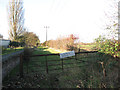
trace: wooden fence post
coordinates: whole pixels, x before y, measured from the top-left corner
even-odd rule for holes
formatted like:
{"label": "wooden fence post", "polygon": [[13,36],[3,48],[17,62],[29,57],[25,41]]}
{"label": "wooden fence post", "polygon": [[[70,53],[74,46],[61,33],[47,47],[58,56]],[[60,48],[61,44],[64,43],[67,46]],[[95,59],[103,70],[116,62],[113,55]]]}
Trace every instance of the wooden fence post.
{"label": "wooden fence post", "polygon": [[20,58],[20,77],[23,77],[23,57],[21,53]]}
{"label": "wooden fence post", "polygon": [[80,52],[80,48],[79,47],[78,52]]}
{"label": "wooden fence post", "polygon": [[77,61],[77,54],[75,54],[75,58]]}
{"label": "wooden fence post", "polygon": [[[77,61],[77,54],[75,54],[75,58]],[[80,51],[80,47],[78,50],[78,54]]]}
{"label": "wooden fence post", "polygon": [[62,71],[63,69],[63,58],[62,60]]}
{"label": "wooden fence post", "polygon": [[106,72],[103,64],[105,63],[101,62],[103,71],[103,76],[105,77],[106,76]]}
{"label": "wooden fence post", "polygon": [[47,56],[45,56],[46,60],[46,71],[48,75],[48,67]]}

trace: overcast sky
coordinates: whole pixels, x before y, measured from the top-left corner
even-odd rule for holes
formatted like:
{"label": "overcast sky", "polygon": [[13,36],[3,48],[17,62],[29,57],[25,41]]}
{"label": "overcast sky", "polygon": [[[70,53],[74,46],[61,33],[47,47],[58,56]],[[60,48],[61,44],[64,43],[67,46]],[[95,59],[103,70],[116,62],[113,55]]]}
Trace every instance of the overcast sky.
{"label": "overcast sky", "polygon": [[[24,1],[25,14],[24,19],[25,17],[25,27],[28,28],[29,31],[36,33],[39,37],[40,41],[42,42],[46,40],[46,35],[44,26],[48,26],[50,27],[48,30],[48,40],[53,39],[55,39],[60,36],[66,36],[64,35],[74,34],[78,36],[79,36],[79,40],[82,42],[91,42],[100,35],[106,33],[104,29],[105,15],[104,11],[106,10],[104,9],[109,9],[108,5],[111,0],[107,0],[109,2],[107,3],[106,4],[106,0],[22,0]],[[0,14],[0,34],[2,34],[6,40],[8,37],[8,32],[9,26],[8,28],[7,14],[7,10],[6,8],[8,4],[8,0],[0,0],[0,12],[3,12],[1,13]]]}

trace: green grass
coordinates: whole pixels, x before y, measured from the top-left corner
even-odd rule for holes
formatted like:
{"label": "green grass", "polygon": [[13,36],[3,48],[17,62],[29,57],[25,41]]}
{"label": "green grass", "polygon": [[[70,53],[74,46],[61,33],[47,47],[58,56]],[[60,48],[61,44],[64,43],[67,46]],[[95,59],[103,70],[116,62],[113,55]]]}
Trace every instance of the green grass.
{"label": "green grass", "polygon": [[16,50],[12,48],[8,48],[2,51],[2,55],[8,54],[18,51],[23,50],[24,47],[17,47]]}
{"label": "green grass", "polygon": [[[41,57],[33,57],[29,63],[31,64],[29,65],[34,64],[39,64],[37,65],[42,64],[42,67],[43,65],[45,69],[46,63],[46,57],[44,56]],[[62,64],[62,59],[61,61],[60,56],[47,56],[47,57],[48,64]],[[34,51],[33,54],[38,54],[36,55],[40,54],[44,54],[57,53],[61,53],[63,52],[59,52],[52,50],[54,49],[49,49],[47,48],[43,50],[40,49],[44,49],[42,47],[40,48],[37,49],[39,50]],[[68,65],[66,63],[70,63],[77,64],[75,63],[79,62],[81,61],[76,61],[74,56],[73,58],[72,56],[72,59],[63,60],[63,64],[64,63],[67,65],[64,65],[64,69],[65,68],[73,66],[71,65],[72,64]],[[56,68],[61,68],[61,65],[57,66],[50,66],[48,67],[50,70],[55,68],[58,69]],[[85,58],[86,55],[84,53],[84,57],[83,56],[84,60],[87,60],[87,58]],[[52,60],[57,60],[55,61],[50,61]],[[80,59],[83,57],[78,58]]]}
{"label": "green grass", "polygon": [[[27,63],[24,63],[24,75],[23,79],[18,79],[17,76],[13,75],[15,76],[11,75],[11,78],[13,79],[7,79],[10,81],[8,82],[13,82],[11,85],[11,87],[36,88],[40,87],[43,88],[97,88],[108,87],[108,88],[117,86],[117,69],[112,66],[117,64],[117,62],[112,60],[115,60],[109,56],[103,54],[95,53],[93,54],[81,54],[77,55],[78,60],[75,60],[74,57],[71,59],[64,60],[64,63],[72,63],[74,64],[65,64],[64,67],[64,68],[63,72],[62,69],[53,71],[52,69],[59,68],[61,68],[61,65],[57,66],[49,66],[48,69],[48,75],[46,72],[46,58],[45,56],[39,57],[32,57],[28,65],[28,75],[27,72],[27,66],[26,68]],[[42,54],[57,53],[61,53],[54,50],[43,47],[40,47],[33,52],[34,55]],[[62,63],[59,56],[47,56],[48,64],[62,64]],[[107,75],[106,78],[103,77],[102,66],[97,62],[102,61],[104,62],[104,66],[107,71]],[[14,75],[16,71],[17,73],[19,69],[15,69],[12,71]],[[7,81],[2,84],[6,86],[8,85]],[[20,85],[16,85],[17,82],[21,82],[21,84]],[[52,60],[59,60],[54,62],[49,62]],[[80,63],[81,60],[86,61],[90,61],[88,62],[82,62]],[[64,69],[70,66],[72,68],[66,69]],[[37,67],[32,67],[34,65]],[[14,83],[13,80],[14,79],[15,79]],[[112,73],[111,71],[112,69]],[[37,66],[38,65],[40,66]],[[12,78],[13,77],[15,78]],[[106,85],[103,85],[104,84]]]}
{"label": "green grass", "polygon": [[79,45],[80,49],[85,49],[83,50],[90,51],[95,50],[96,46],[95,44],[89,44],[87,45]]}
{"label": "green grass", "polygon": [[[42,65],[45,70],[46,62],[46,57],[44,56],[41,57],[33,57],[29,63],[31,66],[31,64],[34,65],[35,64]],[[45,54],[58,53],[62,53],[60,52],[55,51],[52,49],[47,48],[43,49],[42,47],[39,47],[38,50],[37,50],[32,53],[36,55],[37,53],[37,55],[40,54]],[[60,60],[60,57],[58,56],[47,56],[48,64],[60,64],[61,62],[62,61],[49,62],[51,60]],[[50,67],[49,67],[50,69],[52,68]],[[35,63],[35,61],[36,61],[36,62]],[[58,65],[58,67],[59,67],[59,66]]]}
{"label": "green grass", "polygon": [[[38,73],[38,72],[41,73],[41,71],[43,75],[43,72],[46,76],[47,75],[46,78],[49,79],[45,82],[49,84],[47,85],[49,86],[41,85],[41,87],[57,87],[59,86],[53,83],[55,82],[54,79],[58,77],[59,77],[58,79],[60,80],[60,84],[59,84],[60,86],[58,87],[63,87],[63,85],[66,85],[62,83],[64,82],[68,82],[70,79],[70,83],[71,82],[73,81],[72,77],[73,79],[74,75],[71,75],[71,73],[73,73],[77,69],[79,70],[79,67],[76,66],[83,66],[87,64],[85,63],[79,63],[78,65],[78,62],[81,62],[74,59],[76,58],[74,56],[73,59],[70,59],[64,60],[63,64],[64,62],[64,71],[62,71],[62,63],[59,56],[47,56],[48,64],[61,64],[57,66],[48,66],[48,74],[49,72],[48,76],[46,73],[46,66],[45,68],[46,64],[45,62],[46,60],[45,56],[41,57],[36,57],[32,58],[30,62],[29,63],[29,71],[27,72],[31,73],[29,72],[34,72],[34,71]],[[39,49],[33,52],[33,54],[43,54],[56,53],[60,53],[58,52],[57,52],[51,49],[44,49],[44,51],[42,47],[39,48]],[[71,85],[73,84],[72,82],[69,86],[68,84],[69,89],[71,87],[76,88],[76,85]],[[37,68],[35,67],[30,67],[33,65],[37,65],[35,64],[42,66],[42,68],[38,67]],[[68,67],[72,67],[73,70],[74,68],[73,72],[69,71],[72,69],[67,69]],[[49,62],[52,60],[59,60],[54,62]],[[66,74],[67,74],[70,73],[70,75],[69,77],[69,74],[66,78]],[[82,57],[80,59],[83,57],[87,56],[85,55],[81,55]],[[72,64],[65,64],[67,63],[74,63]],[[55,71],[53,69],[60,69]],[[75,72],[78,76],[78,71],[76,72]],[[61,76],[61,72],[62,73],[64,77]],[[87,58],[83,59],[86,60],[87,60]],[[62,80],[59,78],[63,78]],[[68,81],[64,81],[64,80],[68,80]],[[52,84],[53,86],[50,85]],[[76,75],[75,77],[77,77]]]}

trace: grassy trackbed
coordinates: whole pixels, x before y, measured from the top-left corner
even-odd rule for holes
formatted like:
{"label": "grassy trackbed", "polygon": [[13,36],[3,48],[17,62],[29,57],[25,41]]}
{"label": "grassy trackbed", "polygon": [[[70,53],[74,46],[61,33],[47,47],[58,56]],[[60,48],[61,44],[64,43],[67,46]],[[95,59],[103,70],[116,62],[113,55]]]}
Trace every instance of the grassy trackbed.
{"label": "grassy trackbed", "polygon": [[[118,87],[118,68],[117,68],[114,66],[119,64],[110,56],[104,54],[96,53],[92,53],[90,54],[81,54],[77,55],[77,61],[73,56],[72,59],[67,58],[69,59],[64,60],[64,68],[63,72],[62,69],[56,70],[52,70],[55,69],[61,68],[61,66],[62,63],[59,56],[47,56],[48,64],[60,64],[60,65],[48,66],[48,75],[46,72],[46,60],[45,56],[39,57],[31,57],[27,69],[27,63],[24,63],[24,76],[23,78],[19,78],[18,71],[19,70],[18,66],[13,70],[9,76],[3,83],[4,87],[23,88],[113,88]],[[43,47],[38,47],[33,53],[34,55],[43,54],[57,53],[61,53],[60,51],[56,51],[52,49],[50,49]],[[103,71],[105,69],[106,73],[105,71],[106,76],[104,78]],[[102,68],[102,65],[99,63],[101,62],[105,63],[103,64],[104,68]],[[49,61],[52,60],[57,60],[59,61],[49,62]],[[72,64],[65,64],[67,63],[74,63]],[[68,69],[67,69],[68,67],[72,67]]]}

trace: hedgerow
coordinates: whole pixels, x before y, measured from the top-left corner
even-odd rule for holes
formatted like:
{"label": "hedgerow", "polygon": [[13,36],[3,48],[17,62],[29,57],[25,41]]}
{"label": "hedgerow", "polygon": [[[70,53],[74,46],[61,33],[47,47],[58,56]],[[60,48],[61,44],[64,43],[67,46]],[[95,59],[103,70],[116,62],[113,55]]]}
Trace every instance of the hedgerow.
{"label": "hedgerow", "polygon": [[119,40],[112,39],[114,40],[108,39],[104,38],[106,37],[99,36],[96,40],[95,38],[97,49],[98,47],[98,51],[104,53],[109,54],[115,57],[119,57],[120,55],[120,42],[117,41]]}

